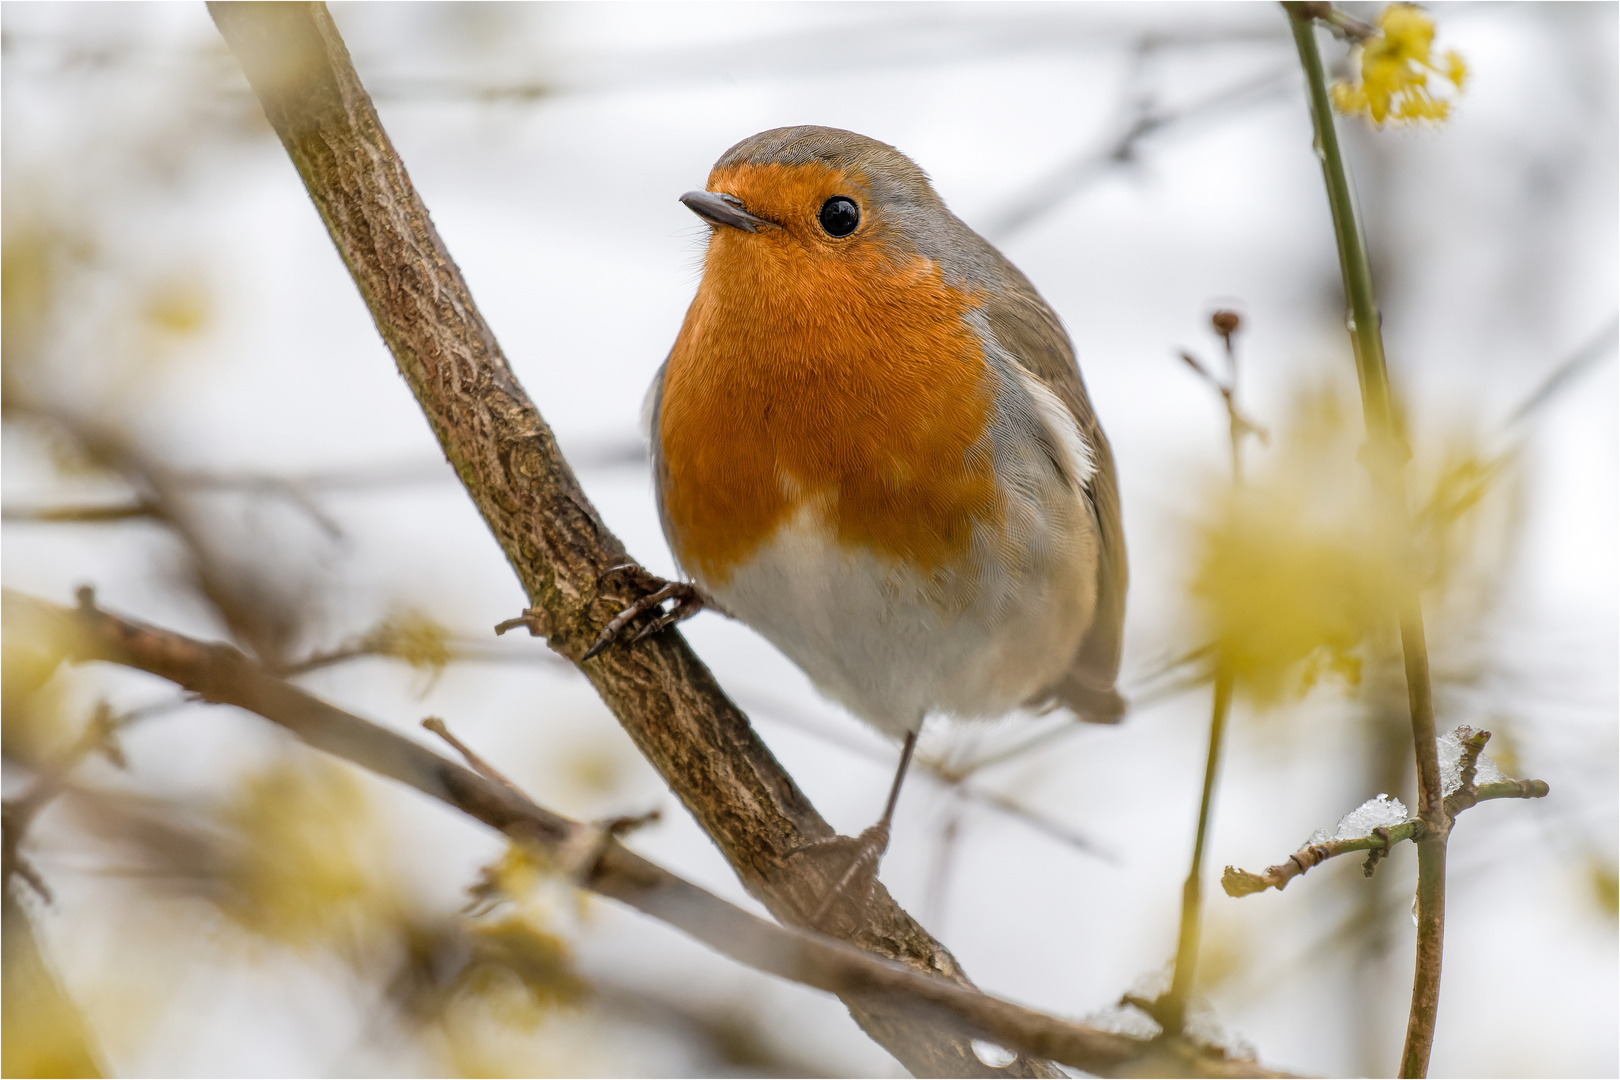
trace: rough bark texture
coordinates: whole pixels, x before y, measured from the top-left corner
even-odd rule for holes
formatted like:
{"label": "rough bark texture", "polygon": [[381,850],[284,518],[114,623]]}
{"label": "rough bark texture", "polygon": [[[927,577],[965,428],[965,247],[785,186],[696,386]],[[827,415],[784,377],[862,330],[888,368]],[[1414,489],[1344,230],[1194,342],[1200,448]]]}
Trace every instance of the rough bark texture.
{"label": "rough bark texture", "polygon": [[[603,580],[604,572],[631,559],[589,504],[539,412],[519,386],[382,127],[324,5],[301,3],[210,3],[209,8],[307,188],[382,335],[448,457],[516,572],[550,647],[577,663],[599,630],[623,604],[623,581]],[[637,746],[728,859],[747,888],[782,922],[804,926],[845,865],[806,845],[835,836],[677,633],[668,632],[628,647],[613,646],[581,668]],[[915,1075],[1056,1076],[1048,1063],[1021,1058],[1005,1069],[991,1069],[974,1056],[968,1039],[945,1026],[897,1014],[877,996],[844,994],[856,1021]],[[869,904],[835,907],[816,928],[906,965],[970,985],[953,957],[879,887]]]}

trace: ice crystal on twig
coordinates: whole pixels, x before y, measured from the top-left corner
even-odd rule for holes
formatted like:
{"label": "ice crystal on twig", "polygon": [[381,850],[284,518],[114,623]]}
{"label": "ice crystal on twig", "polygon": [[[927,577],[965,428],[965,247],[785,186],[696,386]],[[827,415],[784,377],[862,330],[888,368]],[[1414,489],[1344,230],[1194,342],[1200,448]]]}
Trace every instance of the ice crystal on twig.
{"label": "ice crystal on twig", "polygon": [[[1441,734],[1437,739],[1443,794],[1449,797],[1463,786],[1461,772],[1464,749],[1458,729]],[[1482,750],[1478,755],[1475,771],[1475,786],[1501,782],[1508,779],[1487,755]]]}

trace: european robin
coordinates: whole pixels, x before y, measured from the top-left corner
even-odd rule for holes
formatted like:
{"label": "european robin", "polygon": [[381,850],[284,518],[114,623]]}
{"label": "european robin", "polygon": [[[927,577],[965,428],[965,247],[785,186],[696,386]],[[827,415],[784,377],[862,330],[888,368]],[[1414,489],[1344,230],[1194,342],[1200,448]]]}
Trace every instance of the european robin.
{"label": "european robin", "polygon": [[645,411],[662,527],[687,583],[667,585],[624,611],[597,640],[601,649],[636,616],[660,609],[646,633],[709,605],[752,626],[803,669],[819,690],[904,746],[882,819],[860,838],[874,872],[918,733],[927,716],[992,719],[1020,706],[1067,706],[1086,721],[1116,723],[1126,706],[1116,689],[1128,572],[1111,449],[1091,406],[1070,342],[1057,316],[1017,267],[949,211],[918,166],[891,146],[849,131],[803,125],[766,131],[735,144],[715,164],[705,189],[680,200],[711,226],[700,285],[672,349],[650,388]]}

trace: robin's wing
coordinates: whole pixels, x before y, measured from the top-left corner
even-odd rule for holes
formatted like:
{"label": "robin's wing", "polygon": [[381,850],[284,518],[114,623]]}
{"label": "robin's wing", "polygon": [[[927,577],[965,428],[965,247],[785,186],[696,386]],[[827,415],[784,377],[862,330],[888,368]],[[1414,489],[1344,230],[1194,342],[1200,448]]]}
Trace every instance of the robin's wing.
{"label": "robin's wing", "polygon": [[660,365],[643,399],[640,419],[643,436],[646,442],[654,482],[655,498],[662,530],[679,569],[679,556],[675,538],[672,534],[665,504],[665,496],[667,488],[667,472],[662,453],[662,442],[659,432],[659,414],[662,402],[664,379],[668,364],[667,356],[665,362]]}
{"label": "robin's wing", "polygon": [[1090,626],[1067,673],[1030,704],[1063,703],[1088,722],[1117,723],[1126,710],[1126,703],[1115,687],[1120,664],[1128,576],[1117,480],[1111,449],[1092,408],[1067,335],[1057,317],[1021,272],[997,254],[1003,274],[1003,288],[992,290],[985,306],[989,329],[1002,347],[1063,402],[1073,417],[1091,453],[1095,470],[1084,492],[1097,527],[1099,554],[1096,606]]}

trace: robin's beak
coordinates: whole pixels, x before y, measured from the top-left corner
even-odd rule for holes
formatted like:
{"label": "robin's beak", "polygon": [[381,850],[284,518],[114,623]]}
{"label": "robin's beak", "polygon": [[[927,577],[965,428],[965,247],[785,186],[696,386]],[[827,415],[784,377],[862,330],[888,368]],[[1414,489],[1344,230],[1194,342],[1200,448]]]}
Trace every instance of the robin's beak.
{"label": "robin's beak", "polygon": [[712,225],[733,227],[751,233],[757,232],[764,228],[776,228],[775,223],[755,216],[743,210],[741,200],[732,195],[705,191],[691,191],[681,196],[680,201],[689,209]]}

